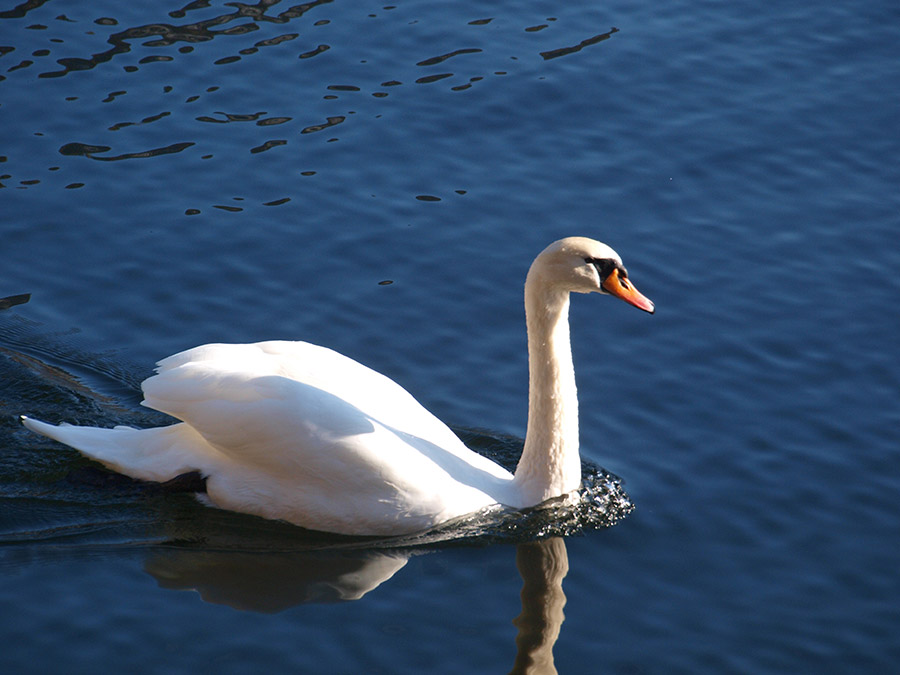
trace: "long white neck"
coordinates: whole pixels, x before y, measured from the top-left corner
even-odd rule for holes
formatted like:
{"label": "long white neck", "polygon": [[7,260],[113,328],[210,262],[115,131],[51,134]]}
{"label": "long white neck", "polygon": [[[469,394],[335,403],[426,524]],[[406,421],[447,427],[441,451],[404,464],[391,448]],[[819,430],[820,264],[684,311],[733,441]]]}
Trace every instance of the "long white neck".
{"label": "long white neck", "polygon": [[581,483],[581,470],[579,454],[578,411],[577,395],[571,350],[568,315],[569,307],[569,292],[546,286],[540,275],[531,271],[526,281],[525,298],[529,361],[529,408],[526,438],[523,453],[515,472],[514,483],[523,502],[520,506],[530,506],[577,489]]}

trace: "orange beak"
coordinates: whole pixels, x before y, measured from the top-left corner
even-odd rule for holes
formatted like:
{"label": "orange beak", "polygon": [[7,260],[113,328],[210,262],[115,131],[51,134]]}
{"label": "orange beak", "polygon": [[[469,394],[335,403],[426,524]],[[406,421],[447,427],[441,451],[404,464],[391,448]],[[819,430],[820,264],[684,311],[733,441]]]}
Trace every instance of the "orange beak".
{"label": "orange beak", "polygon": [[621,274],[619,269],[614,269],[608,276],[602,285],[603,289],[612,295],[617,297],[630,304],[651,314],[655,312],[655,308],[654,303],[640,293],[630,282],[626,277]]}

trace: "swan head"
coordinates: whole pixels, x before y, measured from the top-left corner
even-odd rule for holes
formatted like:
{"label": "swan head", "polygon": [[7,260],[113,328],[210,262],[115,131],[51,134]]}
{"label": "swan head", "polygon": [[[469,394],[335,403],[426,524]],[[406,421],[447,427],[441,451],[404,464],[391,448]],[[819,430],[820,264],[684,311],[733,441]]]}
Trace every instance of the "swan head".
{"label": "swan head", "polygon": [[585,237],[569,237],[555,242],[549,246],[536,258],[529,271],[527,283],[539,281],[544,287],[568,292],[589,293],[593,292],[615,296],[636,307],[650,313],[655,311],[654,304],[637,290],[632,283],[618,253],[604,243]]}

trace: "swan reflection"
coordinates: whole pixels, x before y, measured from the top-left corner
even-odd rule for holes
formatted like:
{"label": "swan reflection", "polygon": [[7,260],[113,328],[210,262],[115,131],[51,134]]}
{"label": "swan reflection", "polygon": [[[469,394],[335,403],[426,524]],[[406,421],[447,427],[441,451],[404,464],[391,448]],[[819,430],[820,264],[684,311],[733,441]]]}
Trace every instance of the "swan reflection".
{"label": "swan reflection", "polygon": [[[154,554],[145,564],[146,571],[156,578],[161,587],[176,590],[195,590],[205,602],[225,605],[241,610],[269,613],[279,612],[300,604],[358,600],[397,573],[416,552],[412,550],[331,550],[257,553],[176,549]],[[512,622],[518,629],[516,658],[511,673],[532,675],[556,673],[552,650],[559,635],[565,602],[561,583],[569,570],[565,542],[560,536],[540,541],[517,544],[516,563],[523,582],[521,593],[522,611]]]}
{"label": "swan reflection", "polygon": [[244,553],[205,551],[175,550],[155,555],[146,562],[145,569],[158,580],[160,587],[176,590],[195,590],[205,602],[230,606],[236,609],[267,613],[279,612],[299,604],[357,600],[390,578],[405,565],[409,557],[409,552],[356,551],[352,552],[317,551],[282,553]]}
{"label": "swan reflection", "polygon": [[561,584],[569,569],[567,551],[563,538],[555,537],[543,541],[518,544],[516,560],[518,569],[523,581],[521,595],[522,611],[513,622],[519,630],[516,640],[517,656],[511,674],[548,675],[556,673],[552,650],[559,635],[564,618],[563,608],[566,600]]}

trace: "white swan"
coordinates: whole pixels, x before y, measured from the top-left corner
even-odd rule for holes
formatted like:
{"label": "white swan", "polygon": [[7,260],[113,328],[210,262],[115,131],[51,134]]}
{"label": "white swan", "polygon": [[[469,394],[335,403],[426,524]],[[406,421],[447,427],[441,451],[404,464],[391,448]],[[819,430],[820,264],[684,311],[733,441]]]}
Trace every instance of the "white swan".
{"label": "white swan", "polygon": [[137,479],[163,482],[192,471],[205,475],[208,500],[218,507],[282,520],[310,529],[357,535],[411,534],[498,503],[522,509],[578,489],[581,483],[576,390],[569,335],[569,292],[612,294],[651,314],[655,306],[632,286],[618,254],[604,243],[574,236],[552,243],[534,260],[524,284],[529,356],[529,412],[524,450],[514,474],[467,448],[449,429],[392,380],[334,351],[307,343],[274,341],[251,344],[210,344],[185,351],[158,362],[157,374],[143,382],[144,405],[183,420],[171,426],[146,429],[57,426],[22,417],[27,428],[73,447],[110,468]]}

